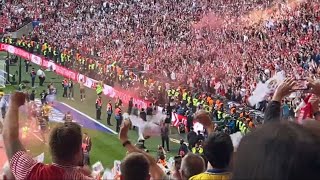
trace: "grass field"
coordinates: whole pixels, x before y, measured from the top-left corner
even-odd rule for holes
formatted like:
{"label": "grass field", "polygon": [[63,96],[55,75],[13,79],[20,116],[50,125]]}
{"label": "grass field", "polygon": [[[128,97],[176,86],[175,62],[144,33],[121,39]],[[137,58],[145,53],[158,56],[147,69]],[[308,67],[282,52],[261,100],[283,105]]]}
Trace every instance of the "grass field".
{"label": "grass field", "polygon": [[[110,168],[113,166],[113,160],[122,160],[126,153],[122,146],[117,139],[117,135],[113,135],[89,129],[83,129],[83,131],[88,132],[92,139],[92,150],[90,155],[91,157],[91,162],[101,161],[104,166]],[[36,89],[38,97],[40,92],[44,89],[48,83],[53,82],[56,88],[58,89],[57,100],[65,103],[95,119],[95,106],[96,94],[94,90],[90,89],[86,89],[86,98],[85,102],[80,102],[80,95],[78,90],[79,86],[77,83],[75,86],[75,100],[73,101],[62,97],[62,90],[61,83],[63,79],[62,77],[57,75],[52,72],[46,72],[46,79],[44,87],[39,87]],[[51,163],[50,155],[48,150],[48,146],[42,143],[34,136],[26,144],[27,149],[29,149],[31,154],[37,155],[45,151],[45,163]],[[146,146],[152,154],[156,155],[157,145],[161,144],[161,139],[157,137],[146,140]],[[176,143],[170,142],[170,150],[169,156],[174,156],[177,152],[180,145]],[[22,62],[22,80],[26,80],[31,81],[30,74],[25,72],[24,62]],[[138,135],[136,131],[129,131],[129,137],[133,142],[137,140]],[[7,94],[15,90],[17,86],[11,86],[9,84],[4,90]],[[170,137],[174,139],[186,138],[174,132],[176,132],[173,128],[172,132],[174,133]],[[14,66],[10,66],[10,74],[12,74],[19,70],[18,65]],[[102,123],[106,125],[106,113],[103,111],[101,124]],[[110,98],[103,95],[103,100],[104,104],[103,109],[105,109],[106,103]],[[1,60],[7,54],[2,52],[0,55]],[[32,66],[37,70],[39,67],[33,64]],[[111,124],[116,125],[114,117]],[[115,129],[115,125],[109,128]],[[36,81],[36,85],[38,85],[38,81]],[[17,81],[19,76],[16,76]],[[31,69],[29,67],[29,72]]]}

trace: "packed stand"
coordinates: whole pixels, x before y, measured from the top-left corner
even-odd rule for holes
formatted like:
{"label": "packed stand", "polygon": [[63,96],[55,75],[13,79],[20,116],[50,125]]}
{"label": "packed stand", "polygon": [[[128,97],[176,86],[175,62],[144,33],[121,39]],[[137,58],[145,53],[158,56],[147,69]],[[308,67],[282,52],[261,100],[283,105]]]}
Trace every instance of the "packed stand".
{"label": "packed stand", "polygon": [[[176,87],[168,86],[163,82],[178,81],[189,91],[193,89],[198,89],[202,92],[208,92],[213,91],[238,102],[247,103],[246,100],[251,94],[258,80],[267,80],[275,71],[282,70],[287,71],[292,68],[299,72],[301,68],[314,68],[313,60],[318,60],[317,48],[305,48],[316,44],[311,36],[317,36],[318,32],[317,7],[312,3],[299,6],[294,9],[283,7],[270,15],[265,24],[259,23],[247,27],[240,23],[235,23],[238,19],[231,17],[216,25],[201,25],[202,14],[210,14],[208,9],[214,9],[204,3],[186,2],[170,7],[170,3],[163,3],[159,2],[146,5],[142,2],[131,2],[120,4],[104,3],[92,1],[86,2],[80,5],[68,2],[48,3],[49,17],[56,17],[43,23],[31,37],[37,42],[40,38],[41,45],[36,49],[47,50],[41,53],[68,67],[72,67],[96,79],[104,79],[106,83],[112,85],[117,81],[123,88],[134,87],[139,88],[142,96],[152,97],[158,89],[165,91]],[[221,12],[231,12],[230,7],[241,7],[226,4]],[[139,15],[151,11],[157,17]],[[251,12],[249,8],[240,8],[237,12]],[[96,61],[92,56],[100,55],[103,59]],[[128,14],[127,18],[121,19],[119,14]],[[163,74],[165,79],[154,76],[154,74]],[[211,16],[219,22],[219,14]],[[262,7],[266,8],[272,2],[266,2]],[[53,14],[55,8],[63,10]],[[224,70],[227,74],[221,75],[220,70]],[[198,29],[199,23],[191,23],[199,21],[202,28]],[[292,53],[287,52],[289,48],[293,49]],[[245,28],[240,32],[237,27]],[[91,47],[88,51],[82,47]],[[194,73],[200,70],[204,73]],[[180,31],[182,34],[173,34]],[[231,79],[226,82],[222,79]],[[181,18],[171,19],[176,16]],[[200,11],[198,7],[204,7]],[[198,10],[192,11],[192,7]],[[179,12],[185,12],[182,16]],[[270,61],[276,59],[275,63]],[[134,16],[129,16],[130,12]],[[302,26],[300,29],[294,28]],[[25,46],[29,45],[26,41]]]}
{"label": "packed stand", "polygon": [[[104,79],[105,83],[114,86],[119,85],[124,88],[135,88],[135,92],[140,92],[140,96],[162,105],[175,103],[176,110],[179,114],[188,116],[187,112],[195,112],[198,106],[210,112],[218,122],[222,119],[224,110],[220,104],[221,99],[215,96],[220,95],[230,100],[248,105],[247,99],[255,88],[258,81],[267,81],[276,71],[284,70],[288,76],[295,71],[296,78],[300,79],[316,72],[319,58],[316,39],[319,34],[318,12],[318,6],[312,1],[293,7],[286,6],[270,8],[271,14],[263,23],[256,23],[248,18],[238,22],[252,22],[248,27],[234,21],[238,20],[228,15],[223,21],[219,21],[219,14],[232,12],[234,8],[241,7],[231,3],[213,7],[205,6],[206,2],[174,2],[182,5],[178,6],[163,2],[149,3],[131,1],[123,4],[102,3],[97,1],[90,1],[82,3],[49,1],[45,6],[49,10],[46,17],[55,17],[36,28],[34,33],[19,40],[3,39],[4,42],[18,46],[45,56],[69,68],[74,69],[95,79]],[[294,111],[301,101],[298,96],[297,100],[289,100],[287,104],[290,108],[290,116],[296,116]],[[263,9],[270,7],[272,2],[263,3],[259,2],[243,3],[244,7],[251,7],[257,3]],[[213,24],[209,22],[202,24],[201,17],[203,13],[221,23]],[[172,80],[180,82],[180,86],[173,86],[169,79],[153,78],[160,73]],[[139,16],[150,11],[154,14],[165,13],[165,16]],[[251,13],[250,8],[240,8],[237,12],[241,14]],[[259,110],[265,110],[268,100],[259,104]],[[218,15],[210,15],[209,9],[217,9]],[[96,61],[92,56],[101,55],[102,61]],[[120,15],[127,14],[127,18],[120,20]],[[177,34],[171,29],[178,29],[182,34]],[[199,21],[194,27],[191,21]],[[137,70],[149,70],[143,74]],[[83,47],[93,47],[89,50],[83,49]],[[96,48],[96,43],[103,47]],[[170,18],[176,16],[181,17],[176,19]],[[56,13],[57,8],[63,10]],[[196,7],[205,7],[200,10]],[[245,29],[240,31],[237,27]],[[71,32],[65,28],[71,28]],[[165,27],[170,29],[160,29]],[[175,99],[173,103],[170,99]]]}
{"label": "packed stand", "polygon": [[[236,3],[232,1],[228,2],[221,1],[215,7],[210,1],[190,2],[175,1],[169,2],[143,2],[129,1],[122,3],[110,3],[97,1],[73,2],[48,1],[45,5],[47,11],[43,16],[47,17],[45,22],[35,32],[33,36],[49,45],[47,55],[57,50],[55,59],[66,65],[77,69],[81,72],[89,74],[96,79],[107,79],[108,84],[112,84],[115,80],[120,81],[123,87],[133,86],[132,80],[137,78],[146,86],[152,84],[148,91],[141,91],[143,96],[150,96],[154,87],[160,85],[163,89],[165,85],[160,83],[170,79],[177,80],[183,83],[188,83],[189,88],[199,87],[204,91],[208,91],[208,85],[212,90],[212,85],[206,82],[212,82],[212,77],[204,75],[205,79],[199,78],[191,69],[201,69],[208,63],[196,68],[195,64],[201,63],[204,59],[208,61],[213,60],[207,52],[199,49],[208,49],[208,43],[201,44],[201,36],[195,32],[201,32],[193,28],[193,22],[197,22],[202,18],[203,14],[207,14],[214,10],[223,14],[236,11],[240,14],[250,11],[253,6],[258,5],[265,8],[272,3],[268,1],[264,4],[259,1],[246,2],[242,1]],[[165,74],[165,79],[158,79],[152,74]],[[93,56],[102,56],[102,60],[95,62]],[[113,73],[108,73],[108,69],[115,67]],[[216,37],[205,35],[211,40]],[[145,74],[139,74],[143,70],[148,72]],[[186,45],[195,47],[189,50]],[[146,13],[155,15],[146,17]]]}
{"label": "packed stand", "polygon": [[2,33],[13,32],[17,30],[27,24],[40,17],[40,13],[44,11],[42,8],[44,6],[39,2],[35,2],[31,1],[27,3],[21,0],[12,0],[14,1],[9,1],[5,3],[2,7],[0,15],[1,20],[2,24],[1,22]]}

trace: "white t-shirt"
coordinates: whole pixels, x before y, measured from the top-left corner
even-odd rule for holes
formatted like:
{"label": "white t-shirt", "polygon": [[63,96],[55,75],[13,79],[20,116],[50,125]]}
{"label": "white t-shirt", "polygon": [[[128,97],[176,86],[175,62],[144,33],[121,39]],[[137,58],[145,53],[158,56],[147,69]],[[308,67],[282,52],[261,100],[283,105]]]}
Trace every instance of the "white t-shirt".
{"label": "white t-shirt", "polygon": [[44,70],[43,72],[40,68],[37,72],[37,76],[41,77],[45,77],[45,75]]}

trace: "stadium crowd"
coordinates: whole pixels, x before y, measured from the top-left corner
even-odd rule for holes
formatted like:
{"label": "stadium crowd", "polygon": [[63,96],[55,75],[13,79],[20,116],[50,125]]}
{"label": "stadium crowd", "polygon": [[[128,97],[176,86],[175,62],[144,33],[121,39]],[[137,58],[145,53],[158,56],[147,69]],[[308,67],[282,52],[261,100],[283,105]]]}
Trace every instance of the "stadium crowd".
{"label": "stadium crowd", "polygon": [[[108,3],[99,1],[86,1],[82,3],[58,1],[47,1],[47,3],[39,3],[44,11],[40,13],[46,20],[30,34],[13,43],[19,46],[34,51],[70,68],[74,69],[95,79],[100,79],[109,85],[115,86],[119,85],[124,88],[136,88],[140,95],[150,100],[157,99],[164,105],[163,98],[165,94],[172,96],[182,96],[185,91],[188,97],[201,101],[200,95],[220,94],[234,101],[248,105],[247,99],[252,93],[258,81],[265,81],[278,71],[283,70],[289,75],[295,74],[298,79],[308,76],[316,71],[316,65],[320,59],[317,38],[319,31],[318,5],[313,1],[296,5],[288,6],[284,4],[274,5],[272,1],[226,2],[222,1],[217,4],[206,1],[181,1],[165,2],[133,1]],[[252,18],[257,14],[261,16],[267,15],[266,19]],[[262,10],[258,12],[251,10],[257,6]],[[35,17],[34,12],[29,15]],[[265,105],[259,109],[265,109]]]}
{"label": "stadium crowd", "polygon": [[[167,111],[175,99],[177,104],[176,113],[183,115],[193,115],[186,109],[186,105],[192,108],[194,115],[191,121],[196,120],[206,128],[206,137],[198,139],[188,148],[182,141],[175,165],[175,172],[170,174],[171,178],[180,179],[310,179],[318,177],[319,167],[318,160],[318,121],[307,121],[302,125],[281,120],[288,118],[287,109],[291,109],[290,116],[297,117],[292,111],[298,107],[304,96],[298,97],[299,101],[289,101],[285,97],[290,94],[297,83],[295,79],[314,78],[308,79],[309,93],[314,94],[306,100],[310,110],[309,118],[319,119],[318,97],[320,90],[320,82],[312,80],[318,77],[318,65],[320,61],[319,36],[320,31],[318,2],[313,0],[296,3],[275,3],[271,1],[214,1],[149,1],[145,0],[120,2],[82,1],[48,1],[21,3],[24,8],[40,6],[41,11],[36,15],[32,9],[25,15],[31,18],[39,17],[41,24],[32,33],[19,39],[3,38],[2,41],[42,55],[62,65],[114,86],[125,88],[137,88],[137,92],[142,92],[141,97],[158,99]],[[37,164],[24,151],[17,135],[17,119],[16,108],[24,104],[20,93],[14,95],[7,115],[4,127],[4,140],[13,175],[18,179],[27,179],[42,178],[45,173],[51,172],[54,178],[90,179],[88,169],[70,167],[81,165],[81,130],[76,124],[66,123],[53,130],[50,139],[50,148],[54,163],[50,165]],[[224,119],[223,112],[224,106],[216,96],[220,95],[230,100],[249,105],[246,100],[252,93],[259,81],[266,81],[282,69],[289,78],[278,87],[273,95],[266,99],[267,103],[261,103],[259,109],[265,111],[264,124],[256,130],[248,115],[241,114],[246,120],[233,122],[231,132],[222,131],[217,121]],[[166,159],[163,147],[159,147],[159,156],[157,161],[147,153],[132,145],[127,136],[130,122],[124,119],[118,138],[130,154],[121,163],[121,179],[150,179],[169,179],[168,175],[158,166],[157,162],[166,167]],[[229,134],[239,131],[246,134],[238,147],[234,147]],[[14,1],[5,8],[17,7],[20,1]],[[249,129],[243,127],[239,122],[244,122]],[[168,136],[165,129],[162,137]]]}
{"label": "stadium crowd", "polygon": [[[197,112],[194,118],[206,128],[208,135],[203,144],[203,157],[196,153],[187,153],[175,162],[174,173],[166,174],[162,168],[166,168],[165,158],[161,155],[158,164],[154,157],[132,144],[128,136],[130,125],[130,119],[125,119],[119,133],[119,139],[128,154],[122,161],[120,179],[199,179],[285,179],[299,179],[304,178],[313,179],[319,176],[319,167],[317,159],[319,150],[319,121],[306,120],[303,124],[282,120],[281,111],[281,103],[285,96],[289,96],[297,82],[294,78],[288,78],[278,86],[266,110],[264,124],[259,128],[243,137],[238,147],[234,147],[231,137],[226,133],[217,131],[209,114],[204,109]],[[49,165],[38,163],[28,155],[20,141],[19,134],[18,110],[25,102],[25,93],[18,92],[12,95],[8,111],[5,118],[3,135],[7,155],[10,160],[10,168],[13,176],[10,176],[10,171],[6,173],[6,178],[27,179],[99,179],[92,177],[89,169],[83,165],[82,138],[81,127],[74,122],[67,122],[56,127],[52,130],[49,142],[53,163]],[[319,106],[320,82],[308,78],[308,84],[313,95],[311,102],[314,114],[313,119],[320,120]]]}

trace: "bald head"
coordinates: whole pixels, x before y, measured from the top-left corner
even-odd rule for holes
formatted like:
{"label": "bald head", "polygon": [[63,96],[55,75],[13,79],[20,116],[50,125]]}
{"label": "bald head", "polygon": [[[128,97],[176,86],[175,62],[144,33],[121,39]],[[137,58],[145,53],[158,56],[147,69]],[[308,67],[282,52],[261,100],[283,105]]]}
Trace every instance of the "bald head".
{"label": "bald head", "polygon": [[201,173],[205,171],[205,163],[202,157],[198,155],[192,153],[188,153],[182,160],[181,167],[181,174],[182,180],[187,180],[193,176]]}

